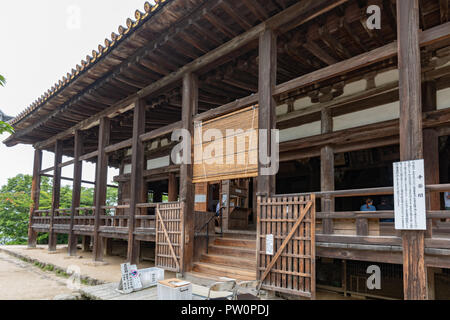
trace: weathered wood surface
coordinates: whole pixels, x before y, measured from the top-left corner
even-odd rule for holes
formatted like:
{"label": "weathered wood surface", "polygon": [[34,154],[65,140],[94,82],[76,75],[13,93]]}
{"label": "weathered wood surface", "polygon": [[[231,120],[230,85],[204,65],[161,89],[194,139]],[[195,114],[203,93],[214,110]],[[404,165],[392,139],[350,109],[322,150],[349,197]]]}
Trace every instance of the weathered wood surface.
{"label": "weathered wood surface", "polygon": [[[262,288],[287,293],[303,296],[315,299],[315,196],[297,196],[293,195],[289,197],[258,197],[257,253],[257,278],[262,281]],[[266,235],[273,235],[274,239],[273,246],[273,255],[266,254]]]}
{"label": "weathered wood surface", "polygon": [[68,251],[70,256],[76,256],[77,252],[78,237],[74,234],[73,230],[74,222],[74,218],[77,213],[76,208],[80,207],[82,172],[82,161],[80,161],[80,157],[83,151],[83,135],[81,131],[76,131],[74,138],[74,163],[72,197],[72,201],[70,221],[69,232],[69,238],[68,242],[69,246]]}
{"label": "weathered wood surface", "polygon": [[105,151],[106,146],[109,145],[111,129],[110,128],[110,119],[105,117],[100,120],[98,147],[98,157],[96,165],[96,173],[95,196],[95,213],[94,234],[93,259],[96,261],[102,261],[102,242],[99,235],[100,221],[100,217],[102,214],[102,208],[105,204],[106,200],[108,164],[108,156]]}
{"label": "weathered wood surface", "polygon": [[[180,170],[180,200],[183,204],[182,213],[182,227],[181,231],[184,236],[180,244],[182,247],[181,251],[182,257],[181,272],[191,271],[193,261],[194,239],[194,202],[193,169],[193,153],[191,149],[188,155],[184,154],[185,160],[181,165]],[[188,142],[190,148],[192,145],[192,140],[194,135],[193,116],[197,114],[198,108],[198,98],[199,94],[198,77],[194,74],[188,73],[183,77],[182,94],[182,128],[186,130],[190,133],[191,140]],[[190,159],[187,158],[189,155]]]}
{"label": "weathered wood surface", "polygon": [[134,233],[135,229],[135,218],[137,210],[136,205],[145,201],[148,199],[143,199],[143,194],[144,182],[141,174],[145,167],[144,145],[139,136],[145,132],[145,120],[146,110],[145,101],[139,100],[135,102],[133,127],[132,150],[132,159],[131,186],[130,195],[131,193],[130,210],[130,214],[128,222],[128,230],[129,234],[128,241],[128,251],[127,255],[129,263],[136,264],[138,259],[139,242],[135,239]]}
{"label": "weathered wood surface", "polygon": [[[277,79],[277,36],[273,30],[269,29],[260,35],[259,42],[259,97],[258,120],[258,130],[265,130],[266,141],[262,141],[258,138],[258,150],[265,149],[267,152],[267,156],[271,156],[271,145],[272,129],[276,129],[276,104],[273,96],[273,92]],[[275,192],[275,175],[261,174],[262,170],[266,168],[270,168],[270,164],[262,164],[261,159],[258,160],[257,194],[268,196]]]}
{"label": "weathered wood surface", "polygon": [[[80,291],[82,295],[89,299],[96,300],[158,300],[157,292],[157,288],[156,286],[146,289],[134,292],[130,294],[122,294],[116,290],[120,283],[108,283],[102,285],[90,287],[82,287]],[[192,283],[193,300],[206,300],[208,293],[208,288],[202,285]],[[230,293],[215,292],[211,292],[211,298],[226,296]]]}
{"label": "weathered wood surface", "polygon": [[180,272],[183,265],[184,253],[185,247],[183,247],[184,238],[183,235],[183,202],[176,202],[174,203],[164,203],[158,204],[156,220],[155,259],[155,265],[163,269],[175,272]]}
{"label": "weathered wood surface", "polygon": [[63,152],[63,141],[57,140],[55,144],[54,166],[53,182],[52,191],[52,204],[50,225],[49,236],[49,251],[56,251],[57,238],[57,234],[53,231],[54,225],[54,219],[56,212],[60,205],[60,196],[61,190],[60,192],[61,182],[61,169],[58,165],[62,162]]}
{"label": "weathered wood surface", "polygon": [[[423,159],[422,116],[421,59],[419,43],[419,0],[398,0],[397,5],[398,33],[398,46],[400,105],[400,157],[402,161]],[[424,254],[425,244],[424,239],[425,231],[402,231],[403,247],[403,264],[404,300],[418,300],[427,299],[427,284]]]}
{"label": "weathered wood surface", "polygon": [[29,216],[28,235],[28,247],[35,248],[37,243],[37,233],[33,230],[32,226],[34,222],[33,219],[36,210],[39,210],[40,194],[40,182],[41,178],[39,173],[41,169],[42,163],[42,151],[35,149],[34,155],[33,170],[33,177],[31,189],[31,204]]}

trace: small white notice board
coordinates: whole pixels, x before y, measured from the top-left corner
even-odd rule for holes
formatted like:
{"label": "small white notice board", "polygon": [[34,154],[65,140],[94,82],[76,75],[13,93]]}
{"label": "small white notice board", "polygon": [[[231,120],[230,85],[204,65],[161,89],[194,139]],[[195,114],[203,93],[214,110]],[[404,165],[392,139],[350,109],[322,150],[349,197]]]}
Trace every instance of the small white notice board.
{"label": "small white notice board", "polygon": [[395,220],[395,230],[426,230],[425,178],[424,175],[424,159],[420,160],[406,161],[394,163],[393,167]]}
{"label": "small white notice board", "polygon": [[274,235],[272,234],[268,234],[270,235],[266,235],[266,255],[274,255]]}

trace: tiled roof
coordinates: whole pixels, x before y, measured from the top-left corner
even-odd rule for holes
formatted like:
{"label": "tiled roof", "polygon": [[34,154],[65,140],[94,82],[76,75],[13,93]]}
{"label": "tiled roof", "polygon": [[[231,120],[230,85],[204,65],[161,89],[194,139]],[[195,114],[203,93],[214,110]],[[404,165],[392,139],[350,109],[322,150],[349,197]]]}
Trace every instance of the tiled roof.
{"label": "tiled roof", "polygon": [[91,55],[87,55],[86,59],[82,60],[80,64],[78,64],[65,76],[40,97],[27,108],[16,116],[10,123],[11,125],[15,125],[34,111],[38,109],[47,101],[71,83],[77,79],[77,77],[92,67],[101,57],[106,55],[114,49],[121,41],[144,23],[153,13],[157,9],[165,3],[171,0],[154,0],[155,4],[153,6],[150,2],[145,2],[144,7],[144,13],[136,9],[134,20],[129,17],[126,21],[126,27],[122,26],[122,25],[118,27],[118,33],[112,32],[111,39],[105,39],[103,44],[99,44],[97,50],[93,50]]}

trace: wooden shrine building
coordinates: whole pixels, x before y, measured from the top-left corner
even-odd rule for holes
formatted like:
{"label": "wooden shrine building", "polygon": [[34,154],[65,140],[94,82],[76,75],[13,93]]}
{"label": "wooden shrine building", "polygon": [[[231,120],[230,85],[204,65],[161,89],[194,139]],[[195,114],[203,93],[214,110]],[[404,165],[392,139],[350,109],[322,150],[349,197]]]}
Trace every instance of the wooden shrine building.
{"label": "wooden shrine building", "polygon": [[[79,241],[87,251],[91,242],[94,260],[99,262],[119,241],[127,245],[127,261],[138,262],[143,247],[154,248],[155,265],[175,272],[263,280],[264,289],[314,298],[316,285],[349,294],[411,299],[450,298],[450,211],[444,210],[444,192],[450,191],[450,39],[449,0],[157,0],[154,6],[146,2],[144,12],[139,11],[53,87],[11,122],[16,132],[3,142],[8,146],[31,144],[35,149],[31,208],[29,226],[29,247],[35,247],[38,233],[49,233],[49,251],[55,250],[58,235],[68,234],[69,255],[76,255]],[[427,231],[398,231],[394,229],[392,163],[416,158],[426,162]],[[225,134],[226,129],[261,130],[255,141],[244,140],[243,163],[207,165],[196,156],[211,145],[193,138],[209,127]],[[96,163],[95,192],[92,207],[80,207],[83,162]],[[174,161],[172,154],[179,141],[172,141],[172,134],[180,129],[191,134],[191,163]],[[40,176],[53,177],[52,209],[39,207]],[[260,174],[273,163],[251,162],[262,149],[279,154],[278,173],[270,175]],[[371,291],[365,288],[366,270],[371,264],[381,267],[382,289]],[[108,168],[120,169],[115,179],[119,191],[116,205],[107,206]],[[62,179],[73,181],[72,207],[66,209],[59,206]],[[360,212],[368,196],[384,208],[375,212]],[[43,151],[54,152],[54,164],[50,169],[41,167]],[[271,129],[279,129],[279,145],[270,139]],[[73,166],[73,177],[62,176],[62,167]],[[227,149],[221,158],[240,156],[235,149]],[[223,135],[214,142],[226,145]],[[220,218],[214,218],[218,202]]]}

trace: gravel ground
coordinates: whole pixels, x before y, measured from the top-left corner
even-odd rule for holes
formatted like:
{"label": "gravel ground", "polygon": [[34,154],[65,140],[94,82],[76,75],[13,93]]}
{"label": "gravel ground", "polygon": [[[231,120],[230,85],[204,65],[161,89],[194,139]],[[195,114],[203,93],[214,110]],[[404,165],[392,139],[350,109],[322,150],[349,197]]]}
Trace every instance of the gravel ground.
{"label": "gravel ground", "polygon": [[0,252],[0,300],[52,300],[56,295],[73,294],[73,291],[66,286],[66,279],[58,276],[51,272],[46,272],[31,264],[24,262],[19,259],[4,253]]}

